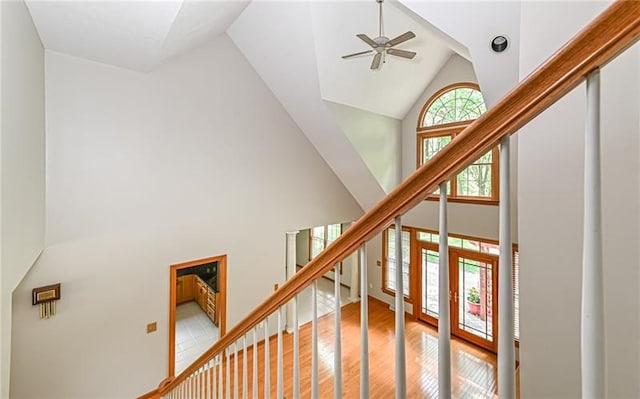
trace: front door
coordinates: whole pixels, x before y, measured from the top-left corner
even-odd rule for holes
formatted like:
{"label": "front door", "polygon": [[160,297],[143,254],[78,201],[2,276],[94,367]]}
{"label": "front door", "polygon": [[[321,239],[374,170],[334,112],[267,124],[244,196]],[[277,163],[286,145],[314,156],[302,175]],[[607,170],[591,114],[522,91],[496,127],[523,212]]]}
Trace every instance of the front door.
{"label": "front door", "polygon": [[451,279],[453,296],[452,323],[452,333],[485,348],[495,352],[497,348],[496,344],[497,324],[497,259],[481,254],[464,254],[452,249],[450,259],[454,278]]}
{"label": "front door", "polygon": [[[497,259],[490,255],[470,253],[467,251],[450,248],[449,253],[449,277],[450,281],[448,305],[450,309],[452,334],[495,352],[497,348],[496,343],[497,325]],[[419,281],[420,305],[418,318],[434,326],[438,325],[440,304],[439,299],[439,257],[438,246],[432,243],[418,242],[418,248],[420,271]]]}

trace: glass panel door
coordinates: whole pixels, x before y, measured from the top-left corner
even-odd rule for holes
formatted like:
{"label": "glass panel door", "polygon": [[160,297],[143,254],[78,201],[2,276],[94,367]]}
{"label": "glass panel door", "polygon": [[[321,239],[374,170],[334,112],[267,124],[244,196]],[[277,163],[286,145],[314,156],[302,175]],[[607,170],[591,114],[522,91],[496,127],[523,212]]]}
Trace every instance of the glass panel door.
{"label": "glass panel door", "polygon": [[424,243],[420,243],[418,248],[420,257],[420,311],[419,318],[432,324],[437,325],[439,309],[439,253],[436,245]]}
{"label": "glass panel door", "polygon": [[496,314],[497,309],[494,305],[496,282],[496,260],[491,258],[473,255],[461,255],[457,254],[452,257],[457,264],[456,271],[455,302],[457,302],[453,327],[455,334],[470,340],[479,345],[495,351],[495,340],[496,328],[495,323],[497,319]]}

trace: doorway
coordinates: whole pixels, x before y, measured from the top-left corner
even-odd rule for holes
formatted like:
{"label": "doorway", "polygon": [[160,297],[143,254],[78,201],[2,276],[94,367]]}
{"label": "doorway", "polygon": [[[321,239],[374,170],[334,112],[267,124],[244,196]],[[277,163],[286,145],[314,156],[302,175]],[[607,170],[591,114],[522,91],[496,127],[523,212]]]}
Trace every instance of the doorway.
{"label": "doorway", "polygon": [[[197,345],[201,354],[226,332],[227,273],[226,266],[226,254],[212,257],[186,262],[170,266],[169,286],[170,284],[169,323],[169,377],[175,376],[177,370],[176,361],[178,351],[183,349],[192,353]],[[184,316],[192,319],[184,321],[187,328],[193,328],[193,331],[185,331],[180,334],[181,342],[177,342],[177,323],[181,321]],[[208,324],[213,332],[205,330]],[[190,353],[195,360],[199,355]],[[191,344],[191,348],[185,347]],[[177,320],[179,315],[181,320]],[[202,335],[198,334],[202,330]],[[205,343],[204,339],[209,339]],[[194,332],[197,328],[198,332]]]}
{"label": "doorway", "polygon": [[[496,256],[450,248],[448,269],[449,275],[449,301],[446,305],[450,307],[451,330],[452,334],[496,353],[497,322],[497,269],[498,261]],[[434,326],[438,325],[440,304],[439,299],[439,256],[438,245],[434,243],[418,242],[419,267],[418,272],[419,300],[420,304],[418,318]]]}

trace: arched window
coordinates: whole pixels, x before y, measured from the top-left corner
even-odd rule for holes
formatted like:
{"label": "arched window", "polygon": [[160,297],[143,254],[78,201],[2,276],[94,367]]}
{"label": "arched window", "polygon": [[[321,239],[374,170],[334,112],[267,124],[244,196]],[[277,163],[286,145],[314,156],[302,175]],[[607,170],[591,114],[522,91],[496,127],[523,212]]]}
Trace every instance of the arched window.
{"label": "arched window", "polygon": [[[459,83],[443,88],[427,100],[420,113],[417,126],[417,167],[419,167],[452,141],[452,139],[486,111],[486,106],[478,85],[471,83]],[[453,201],[466,202],[497,203],[498,199],[497,177],[498,169],[498,157],[497,148],[494,148],[456,176],[448,185],[448,195]]]}

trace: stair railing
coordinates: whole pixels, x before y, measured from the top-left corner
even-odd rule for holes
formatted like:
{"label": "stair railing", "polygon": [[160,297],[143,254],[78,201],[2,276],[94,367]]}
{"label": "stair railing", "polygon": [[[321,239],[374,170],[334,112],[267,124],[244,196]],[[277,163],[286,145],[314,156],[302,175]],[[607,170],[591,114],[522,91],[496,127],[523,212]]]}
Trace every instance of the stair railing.
{"label": "stair railing", "polygon": [[[172,381],[161,384],[157,391],[158,396],[171,399],[230,398],[249,398],[270,398],[273,390],[270,377],[275,364],[276,381],[275,398],[284,398],[282,315],[287,304],[292,301],[297,304],[297,295],[305,288],[312,286],[311,398],[319,399],[318,363],[317,280],[357,250],[361,267],[361,297],[366,299],[368,286],[364,244],[394,222],[396,234],[402,233],[401,216],[440,187],[440,262],[446,262],[447,234],[445,183],[499,143],[501,151],[500,180],[500,261],[499,284],[499,324],[498,393],[500,397],[515,398],[515,387],[512,286],[510,262],[511,246],[509,229],[509,137],[583,81],[588,78],[588,101],[585,185],[594,188],[585,194],[585,225],[598,228],[600,211],[599,196],[599,69],[637,41],[640,34],[640,1],[616,1],[502,99],[371,209],[305,267],[297,273]],[[602,272],[601,237],[585,231],[584,247],[594,249],[583,265],[583,295],[582,392],[584,397],[604,397],[604,380],[603,297],[600,277]],[[401,295],[396,295],[396,358],[395,374],[396,398],[406,398],[403,302]],[[340,298],[340,274],[336,268],[335,291],[334,398],[342,398]],[[439,333],[439,398],[451,398],[450,335]],[[367,301],[361,300],[361,325],[360,398],[369,398]],[[270,353],[270,328],[275,319],[276,363]],[[396,292],[403,292],[402,267],[396,268]],[[294,333],[293,357],[298,368],[299,344]],[[299,381],[294,381],[292,399],[300,398]],[[440,289],[440,303],[448,303],[448,289]],[[441,263],[440,285],[447,280],[445,263]],[[447,311],[440,314],[440,324],[448,325]],[[299,330],[295,317],[293,330]],[[295,369],[294,374],[299,379],[300,373]],[[403,259],[399,252],[395,259]]]}

